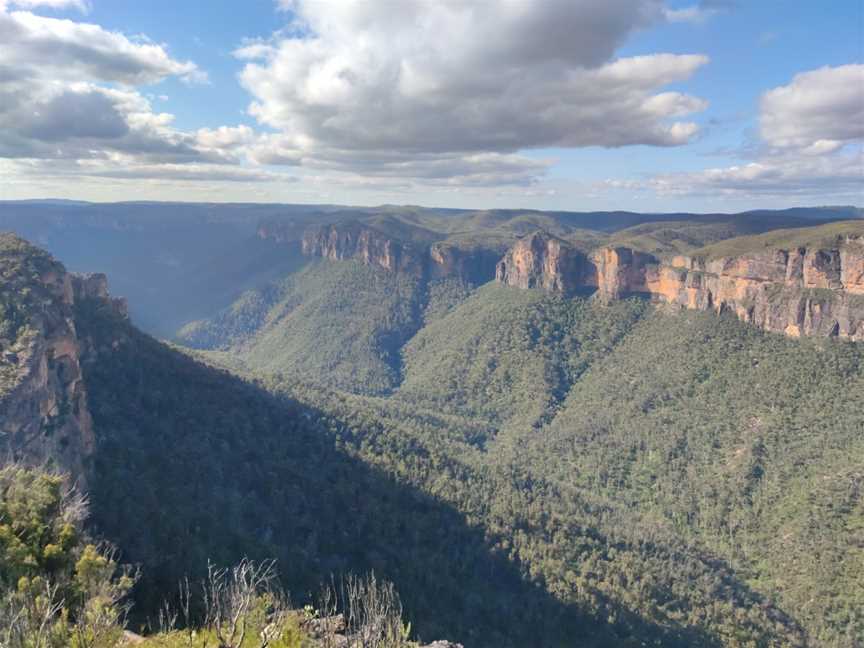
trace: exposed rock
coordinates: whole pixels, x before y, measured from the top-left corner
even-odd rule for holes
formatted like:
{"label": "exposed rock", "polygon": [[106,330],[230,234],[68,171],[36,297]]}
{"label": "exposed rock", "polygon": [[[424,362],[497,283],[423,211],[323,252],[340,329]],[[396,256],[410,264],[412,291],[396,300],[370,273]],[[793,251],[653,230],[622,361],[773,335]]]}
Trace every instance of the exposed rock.
{"label": "exposed rock", "polygon": [[112,297],[109,293],[107,276],[102,273],[70,273],[74,300],[79,301],[86,299],[94,299],[103,302],[123,318],[128,317],[128,305],[126,299],[119,297]]}
{"label": "exposed rock", "polygon": [[593,274],[597,282],[589,281],[589,285],[596,285],[600,297],[605,300],[614,300],[628,294],[649,292],[646,282],[646,269],[657,264],[657,259],[653,256],[624,247],[604,247],[591,254],[590,262],[595,270]]}
{"label": "exposed rock", "polygon": [[800,248],[789,250],[778,249],[735,257],[712,259],[676,257],[653,273],[649,273],[649,291],[663,301],[688,308],[733,312],[742,320],[768,330],[797,337],[804,335],[831,336],[864,341],[864,299],[862,293],[864,270],[864,246],[861,238],[847,238],[836,248]]}
{"label": "exposed rock", "polygon": [[[84,342],[78,338],[75,323],[75,307],[78,302],[93,298],[125,316],[125,301],[109,298],[104,274],[77,277],[66,272],[62,265],[44,255],[43,263],[48,267],[36,276],[20,278],[20,285],[9,285],[10,290],[27,292],[30,312],[15,341],[8,340],[0,364],[6,379],[0,393],[0,450],[4,457],[37,464],[53,461],[59,468],[84,476],[83,466],[94,445],[93,421],[88,408],[87,395],[81,369]],[[19,248],[25,254],[37,252],[28,246]],[[0,258],[0,265],[10,261],[10,257]]]}
{"label": "exposed rock", "polygon": [[445,242],[431,244],[428,252],[429,260],[429,277],[433,279],[456,277],[477,285],[491,281],[495,276],[496,264],[501,255],[501,250],[478,248],[466,248]]}
{"label": "exposed rock", "polygon": [[847,237],[831,248],[770,249],[734,256],[707,259],[680,255],[661,261],[650,255],[624,247],[604,247],[585,257],[560,240],[541,232],[523,238],[512,247],[499,264],[496,279],[502,283],[523,288],[536,287],[566,294],[594,286],[600,299],[609,300],[636,293],[646,294],[658,301],[689,309],[733,312],[742,320],[768,330],[794,336],[808,335],[831,336],[864,341],[864,237]]}
{"label": "exposed rock", "polygon": [[[302,251],[304,255],[321,257],[334,261],[352,259],[390,271],[427,279],[458,278],[474,284],[486,283],[494,278],[495,266],[503,251],[496,247],[470,247],[444,241],[427,244],[403,240],[357,221],[341,221],[307,229],[302,238]],[[289,243],[294,235],[277,226],[262,224],[257,232],[259,237],[281,243]]]}
{"label": "exposed rock", "polygon": [[567,242],[540,230],[516,242],[496,266],[496,281],[522,288],[540,288],[551,291],[569,294],[586,285],[596,285],[596,270],[588,262],[586,257]]}
{"label": "exposed rock", "polygon": [[423,253],[415,248],[411,243],[401,242],[378,231],[354,221],[349,221],[312,229],[305,234],[302,241],[302,252],[307,255],[323,257],[332,260],[359,259],[366,264],[380,267],[393,272],[403,272],[420,276],[423,272]]}

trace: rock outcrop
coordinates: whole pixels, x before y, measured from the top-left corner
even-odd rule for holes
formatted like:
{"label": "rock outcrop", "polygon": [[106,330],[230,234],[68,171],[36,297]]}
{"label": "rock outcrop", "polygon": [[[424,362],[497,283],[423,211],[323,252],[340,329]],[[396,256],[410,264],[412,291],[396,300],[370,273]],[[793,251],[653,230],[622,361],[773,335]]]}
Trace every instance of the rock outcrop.
{"label": "rock outcrop", "polygon": [[[495,265],[503,252],[502,248],[462,245],[449,241],[426,243],[404,240],[358,221],[342,221],[307,229],[301,238],[302,253],[335,261],[354,259],[388,271],[431,280],[449,278],[458,278],[474,284],[486,283],[494,278]],[[288,243],[292,240],[291,235],[278,227],[270,225],[261,225],[258,230],[258,237],[280,243]]]}
{"label": "rock outcrop", "polygon": [[396,239],[358,222],[349,221],[312,229],[305,234],[302,240],[302,252],[307,255],[323,257],[332,260],[358,259],[369,265],[377,266],[389,271],[420,275],[423,271],[423,253],[413,245]]}
{"label": "rock outcrop", "polygon": [[732,311],[742,320],[768,330],[797,337],[804,335],[830,336],[864,341],[864,237],[847,237],[834,248],[804,247],[789,250],[775,249],[733,257],[707,258],[678,256],[651,271],[647,280],[649,291],[663,301],[683,307],[703,310]]}
{"label": "rock outcrop", "polygon": [[596,284],[596,270],[590,264],[585,256],[564,240],[544,232],[536,232],[517,241],[496,266],[496,280],[505,284],[525,288],[539,288],[565,294],[573,294],[587,285]]}
{"label": "rock outcrop", "polygon": [[594,252],[589,256],[589,263],[595,270],[593,275],[594,279],[590,285],[596,285],[598,296],[604,300],[614,300],[626,295],[652,292],[646,282],[647,269],[657,263],[657,259],[653,256],[624,247],[602,247]]}
{"label": "rock outcrop", "polygon": [[495,268],[502,251],[498,249],[478,247],[468,248],[459,246],[446,242],[437,242],[430,246],[428,252],[428,276],[433,279],[438,279],[455,277],[477,285],[491,281],[495,275]]}
{"label": "rock outcrop", "polygon": [[[14,256],[0,251],[0,266],[4,266],[5,295],[0,296],[9,306],[5,323],[8,337],[0,340],[0,450],[6,459],[14,459],[33,464],[52,462],[59,468],[84,476],[84,463],[94,447],[94,429],[81,369],[82,359],[87,350],[87,342],[78,338],[75,322],[76,306],[87,300],[96,300],[125,318],[126,301],[110,298],[105,275],[74,275],[66,272],[63,266],[18,240]],[[22,260],[28,254],[39,255],[36,271],[10,276],[10,265],[28,267]],[[13,322],[9,312],[16,314]]]}
{"label": "rock outcrop", "polygon": [[657,301],[689,309],[733,312],[742,320],[768,330],[793,336],[812,335],[864,340],[864,236],[846,236],[836,241],[836,245],[761,250],[740,255],[711,258],[696,256],[677,256],[663,260],[626,247],[603,247],[589,254],[581,253],[565,242],[543,233],[535,233],[518,241],[499,263],[496,278],[502,283],[523,288],[536,287],[569,295],[585,288],[595,288],[599,299],[610,300],[633,294],[644,294]]}

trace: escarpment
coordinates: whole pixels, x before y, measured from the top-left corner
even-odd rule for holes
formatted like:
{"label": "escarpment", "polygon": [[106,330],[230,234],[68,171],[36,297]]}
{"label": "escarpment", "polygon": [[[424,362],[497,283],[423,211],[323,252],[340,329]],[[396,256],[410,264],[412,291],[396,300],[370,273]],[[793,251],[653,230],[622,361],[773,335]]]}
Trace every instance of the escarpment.
{"label": "escarpment", "polygon": [[89,350],[89,342],[79,337],[76,327],[76,315],[80,305],[90,302],[126,317],[126,301],[109,297],[105,274],[77,275],[69,273],[48,255],[10,235],[0,235],[0,333],[0,449],[6,457],[36,464],[52,462],[62,469],[83,477],[85,462],[93,450],[95,439],[86,386],[82,374],[82,364]]}
{"label": "escarpment", "polygon": [[632,294],[644,294],[659,302],[691,309],[733,313],[742,320],[767,330],[793,336],[812,335],[864,340],[864,234],[838,237],[829,247],[823,243],[789,248],[766,248],[734,255],[682,255],[662,259],[625,247],[603,247],[585,255],[566,242],[543,233],[535,233],[518,241],[499,263],[495,278],[502,283],[522,288],[536,287],[569,295],[581,289],[596,288],[598,297],[609,300]]}
{"label": "escarpment", "polygon": [[[462,245],[450,241],[420,242],[404,240],[357,221],[342,221],[307,229],[300,240],[303,255],[319,257],[335,261],[354,259],[390,272],[402,273],[419,278],[430,279],[458,278],[471,283],[480,284],[489,281],[494,277],[495,265],[504,250],[496,245],[491,247]],[[290,235],[277,227],[261,225],[258,231],[258,237],[281,243],[291,241]]]}
{"label": "escarpment", "polygon": [[356,222],[349,221],[342,223],[319,227],[306,232],[302,240],[302,250],[305,255],[322,257],[332,260],[358,259],[369,265],[378,266],[388,271],[420,274],[423,270],[422,252],[409,242],[403,242]]}
{"label": "escarpment", "polygon": [[539,288],[571,295],[587,285],[596,285],[596,268],[590,264],[585,256],[564,240],[544,232],[536,232],[517,241],[497,264],[495,276],[497,281],[522,288]]}
{"label": "escarpment", "polygon": [[523,288],[539,288],[568,295],[579,292],[596,290],[597,294],[605,299],[616,299],[626,294],[647,292],[645,268],[657,262],[654,257],[625,247],[605,247],[588,254],[577,249],[568,242],[545,232],[536,232],[519,240],[505,255],[496,267],[496,280],[507,285]]}

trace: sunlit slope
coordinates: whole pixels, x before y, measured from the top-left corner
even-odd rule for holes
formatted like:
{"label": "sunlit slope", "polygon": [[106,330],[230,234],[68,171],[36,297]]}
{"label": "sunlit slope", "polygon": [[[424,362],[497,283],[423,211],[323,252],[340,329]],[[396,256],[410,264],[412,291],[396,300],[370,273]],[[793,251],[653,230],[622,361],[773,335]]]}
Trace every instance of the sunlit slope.
{"label": "sunlit slope", "polygon": [[356,262],[316,262],[283,280],[245,294],[231,307],[212,320],[188,326],[180,334],[180,340],[199,348],[228,349],[249,367],[261,371],[304,375],[309,380],[363,393],[382,393],[394,388],[400,380],[399,348],[420,326],[422,311],[421,287],[416,279],[391,273]]}
{"label": "sunlit slope", "polygon": [[398,400],[414,402],[444,412],[477,418],[496,426],[508,424],[530,427],[553,412],[572,384],[588,366],[609,351],[644,313],[646,304],[636,301],[618,302],[607,309],[584,299],[566,299],[536,291],[517,290],[491,283],[482,287],[446,315],[423,328],[404,348],[404,379],[398,394]]}
{"label": "sunlit slope", "polygon": [[539,433],[524,434],[520,448],[529,469],[562,484],[599,495],[718,554],[767,596],[775,598],[810,629],[818,646],[864,629],[864,580],[864,501],[861,490],[864,461],[864,348],[861,344],[789,339],[755,330],[729,318],[690,312],[656,313],[638,322],[620,344],[576,381],[556,418]]}

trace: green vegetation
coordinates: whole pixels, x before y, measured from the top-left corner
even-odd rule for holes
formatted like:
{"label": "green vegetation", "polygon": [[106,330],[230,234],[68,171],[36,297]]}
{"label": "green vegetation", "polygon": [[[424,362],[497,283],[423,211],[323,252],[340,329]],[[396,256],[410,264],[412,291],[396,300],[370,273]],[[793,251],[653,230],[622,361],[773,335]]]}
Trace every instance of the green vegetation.
{"label": "green vegetation", "polygon": [[761,235],[735,238],[723,241],[691,252],[693,256],[703,256],[707,258],[715,258],[748,254],[774,249],[793,249],[801,247],[826,248],[837,247],[844,238],[851,236],[864,237],[864,221],[852,220],[832,223],[815,227],[771,231]]}
{"label": "green vegetation", "polygon": [[[62,268],[47,253],[32,246],[13,235],[0,232],[0,398],[16,386],[18,377],[17,364],[10,360],[26,347],[28,337],[33,334],[33,318],[49,297],[47,289],[39,279],[53,272],[62,272]],[[10,354],[10,359],[5,358],[5,354]]]}
{"label": "green vegetation", "polygon": [[[536,636],[547,645],[568,628],[582,628],[580,617],[536,585],[524,581],[517,567],[491,550],[481,528],[468,523],[456,508],[368,463],[344,446],[340,425],[313,408],[268,395],[257,386],[202,365],[140,333],[95,303],[83,302],[76,313],[79,334],[93,341],[97,354],[84,367],[97,436],[90,487],[94,522],[106,537],[123,549],[124,559],[144,567],[132,619],[139,624],[154,616],[162,598],[185,573],[199,579],[209,563],[230,564],[245,556],[257,560],[276,558],[282,577],[296,595],[305,596],[333,574],[374,571],[397,585],[420,638],[457,637],[470,645],[525,646]],[[570,619],[565,625],[542,626],[545,618]]]}
{"label": "green vegetation", "polygon": [[[297,369],[292,346],[273,344],[269,356],[286,353],[265,372],[248,362],[243,366],[261,376],[265,386],[315,409],[344,448],[359,460],[457,509],[482,532],[491,552],[513,562],[524,580],[541,588],[566,609],[579,610],[578,628],[598,642],[656,641],[657,645],[847,645],[864,630],[860,613],[862,597],[860,459],[864,451],[854,433],[864,428],[864,411],[856,400],[864,381],[861,346],[812,340],[795,341],[760,332],[731,318],[689,312],[670,314],[633,299],[603,307],[585,299],[569,299],[489,284],[476,289],[453,281],[409,293],[426,315],[411,323],[419,329],[401,338],[387,390],[353,386],[322,366]],[[382,306],[363,335],[375,341],[387,306],[387,284],[369,280],[377,271],[351,263],[330,263],[330,272],[381,290],[377,297],[352,289],[318,302],[333,328],[351,327],[371,302]],[[834,236],[858,224],[841,223],[813,229]],[[364,356],[346,352],[356,375],[365,375]],[[702,226],[700,236],[732,231],[727,224]],[[240,345],[221,357],[248,359]]]}
{"label": "green vegetation", "polygon": [[487,284],[447,314],[426,326],[404,347],[404,378],[396,398],[408,404],[473,419],[498,427],[508,423],[530,428],[554,411],[556,405],[585,368],[609,349],[645,310],[645,304],[638,302],[617,302],[609,308],[597,307],[584,300],[569,300],[533,291],[512,290],[495,284]]}
{"label": "green vegetation", "polygon": [[86,499],[68,487],[60,476],[25,469],[14,464],[0,469],[0,645],[10,648],[109,648],[118,644],[122,636],[122,623],[125,610],[124,599],[135,581],[135,575],[117,565],[114,552],[107,547],[89,542],[82,526],[86,513]]}
{"label": "green vegetation", "polygon": [[68,477],[12,464],[0,469],[0,641],[5,648],[117,648],[134,644],[146,648],[331,648],[341,638],[345,645],[358,640],[373,648],[416,648],[417,644],[409,641],[410,625],[403,622],[401,601],[392,583],[381,581],[373,574],[366,577],[349,576],[322,588],[315,605],[310,603],[300,610],[292,610],[287,596],[278,584],[274,561],[254,562],[244,559],[231,569],[210,566],[200,584],[181,579],[174,602],[166,601],[159,607],[158,630],[146,637],[132,636],[125,632],[130,593],[138,575],[116,562],[116,552],[104,543],[94,544],[81,524],[87,515],[86,497],[69,485]]}
{"label": "green vegetation", "polygon": [[417,280],[365,265],[357,261],[338,263],[317,261],[281,282],[244,295],[237,303],[214,320],[187,327],[181,334],[181,340],[201,348],[231,349],[240,360],[258,370],[283,372],[308,376],[312,380],[326,376],[328,382],[340,387],[372,394],[387,392],[399,382],[399,349],[421,324],[421,286]]}
{"label": "green vegetation", "polygon": [[[621,230],[611,235],[607,244],[625,246],[660,256],[676,254],[689,254],[699,248],[732,238],[760,234],[780,228],[808,228],[814,223],[805,219],[790,216],[767,214],[757,218],[750,214],[741,214],[710,217],[690,220],[664,221],[645,223]],[[789,230],[790,234],[796,230]]]}
{"label": "green vegetation", "polygon": [[729,319],[684,312],[673,317],[657,314],[638,324],[629,337],[575,386],[555,420],[540,434],[521,437],[519,460],[564,487],[606,498],[636,519],[641,517],[722,558],[756,590],[775,600],[807,627],[816,646],[845,645],[864,634],[864,553],[861,548],[864,502],[861,497],[861,459],[864,455],[864,405],[858,397],[864,387],[864,351],[859,344],[812,340],[794,341],[754,330]]}
{"label": "green vegetation", "polygon": [[[603,304],[488,284],[478,288],[454,279],[427,283],[353,262],[313,262],[244,296],[216,318],[186,328],[183,339],[204,349],[189,357],[142,334],[97,301],[78,303],[75,329],[92,348],[82,366],[97,437],[88,477],[95,530],[120,547],[122,560],[142,567],[131,618],[134,627],[156,627],[161,604],[183,576],[208,581],[208,565],[277,559],[282,580],[256,590],[252,634],[279,619],[285,646],[297,646],[308,618],[281,614],[279,583],[305,602],[331,574],[375,572],[398,586],[417,637],[451,637],[469,647],[660,646],[854,648],[864,632],[864,499],[862,493],[864,350],[860,344],[815,339],[793,340],[762,332],[729,316],[666,310],[636,299]],[[735,230],[725,221],[639,227],[620,235],[683,250]],[[746,244],[837,236],[858,223],[837,223],[807,233],[783,231]],[[487,212],[469,216],[512,231],[547,215]],[[446,218],[420,212],[398,218],[420,241]],[[44,562],[47,545],[64,547],[59,531],[50,531],[20,566]],[[168,628],[144,646],[188,645],[183,629]],[[579,236],[575,222],[560,218],[561,235]],[[445,237],[472,237],[454,219]],[[215,639],[220,623],[200,628],[199,639]],[[240,376],[198,362],[202,358],[235,369]]]}
{"label": "green vegetation", "polygon": [[[625,335],[579,373],[553,419],[539,430],[528,425],[467,427],[454,417],[428,415],[428,394],[419,395],[413,405],[406,390],[387,400],[305,391],[297,384],[282,388],[329,411],[347,426],[359,454],[465,510],[527,574],[561,599],[609,620],[622,640],[652,635],[632,619],[653,619],[659,625],[704,628],[700,645],[757,645],[771,637],[772,645],[805,645],[796,621],[803,625],[814,646],[849,646],[864,630],[862,609],[864,562],[860,544],[864,515],[860,486],[864,409],[858,397],[864,384],[864,351],[856,344],[809,340],[795,341],[757,331],[731,318],[689,312],[670,315],[655,311],[634,322]],[[462,393],[459,380],[449,384],[454,412],[488,411],[489,398],[472,384]],[[489,358],[473,357],[468,366],[483,367]],[[531,374],[531,362],[515,362]],[[717,600],[730,602],[731,608],[717,608]],[[479,343],[475,349],[500,353]]]}

